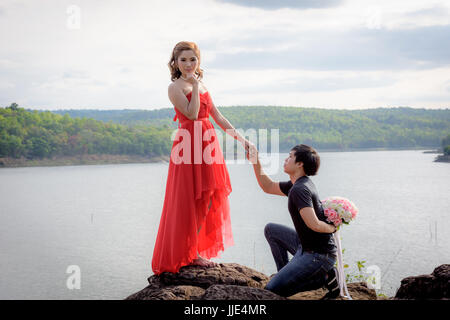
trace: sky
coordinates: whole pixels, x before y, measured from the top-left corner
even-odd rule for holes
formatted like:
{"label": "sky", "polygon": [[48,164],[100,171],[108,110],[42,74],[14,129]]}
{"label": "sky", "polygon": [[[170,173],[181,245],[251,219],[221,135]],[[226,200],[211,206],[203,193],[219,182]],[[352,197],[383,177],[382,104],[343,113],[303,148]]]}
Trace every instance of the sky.
{"label": "sky", "polygon": [[155,109],[172,107],[166,90],[171,81],[167,64],[174,45],[180,41],[194,41],[201,49],[201,66],[204,71],[204,82],[216,106],[256,105],[261,106],[290,106],[335,109],[359,109],[407,106],[415,108],[439,109],[450,108],[450,0],[375,0],[165,0],[97,0],[93,1],[59,0],[0,0],[0,108],[15,102],[24,108],[47,110],[70,109]]}

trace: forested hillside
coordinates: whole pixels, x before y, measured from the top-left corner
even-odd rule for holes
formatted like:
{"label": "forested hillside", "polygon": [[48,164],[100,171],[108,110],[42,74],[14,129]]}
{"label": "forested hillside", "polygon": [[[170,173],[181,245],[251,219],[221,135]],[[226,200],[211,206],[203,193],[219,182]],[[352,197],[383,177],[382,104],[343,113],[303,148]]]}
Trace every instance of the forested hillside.
{"label": "forested hillside", "polygon": [[[8,107],[0,109],[0,157],[25,157],[29,159],[86,154],[135,155],[150,157],[169,155],[172,142],[169,137],[178,124],[172,121],[174,109],[148,110],[61,110],[54,112],[23,109],[14,103]],[[284,152],[299,143],[305,143],[322,150],[327,149],[343,150],[365,148],[437,148],[450,132],[450,110],[432,110],[404,108],[361,110],[352,111],[286,107],[247,107],[224,107],[219,109],[237,129],[252,129],[279,129],[280,139],[279,151]]]}
{"label": "forested hillside", "polygon": [[129,154],[153,157],[170,153],[170,135],[172,130],[167,127],[144,126],[140,125],[129,127],[111,122],[106,123],[101,121],[85,118],[73,118],[68,115],[61,115],[50,112],[27,111],[13,103],[10,107],[0,109],[0,157],[25,157],[29,159],[42,158],[57,156],[69,156],[83,154]]}
{"label": "forested hillside", "polygon": [[[246,129],[280,129],[280,150],[285,151],[292,146],[300,142],[312,145],[320,149],[331,149],[342,150],[358,148],[429,148],[439,147],[442,139],[450,133],[450,109],[440,110],[433,110],[406,108],[384,108],[360,110],[339,110],[289,107],[255,107],[243,106],[239,107],[222,107],[218,109],[237,128]],[[104,111],[94,110],[66,110],[54,111],[60,114],[67,114],[80,117],[90,117],[104,121],[111,120],[118,123],[129,125],[139,124],[148,125],[166,125],[176,128],[176,123],[172,121],[174,110],[170,108],[156,110],[108,110]]]}

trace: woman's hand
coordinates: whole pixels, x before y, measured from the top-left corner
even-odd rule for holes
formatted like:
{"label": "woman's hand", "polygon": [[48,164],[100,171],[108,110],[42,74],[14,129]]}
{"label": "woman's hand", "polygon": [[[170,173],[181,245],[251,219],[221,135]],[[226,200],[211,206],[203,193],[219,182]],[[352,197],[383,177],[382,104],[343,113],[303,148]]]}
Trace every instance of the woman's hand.
{"label": "woman's hand", "polygon": [[248,140],[245,139],[241,141],[241,142],[243,146],[246,151],[250,151],[248,150],[252,147],[256,148],[253,143]]}
{"label": "woman's hand", "polygon": [[186,78],[185,78],[181,76],[182,79],[191,84],[194,86],[198,86],[199,85],[199,81],[197,77],[194,73],[190,73],[188,74],[187,74]]}
{"label": "woman's hand", "polygon": [[246,139],[243,143],[244,148],[246,152],[246,156],[249,161],[253,164],[257,163],[258,157],[258,151],[256,146],[251,142],[247,140]]}

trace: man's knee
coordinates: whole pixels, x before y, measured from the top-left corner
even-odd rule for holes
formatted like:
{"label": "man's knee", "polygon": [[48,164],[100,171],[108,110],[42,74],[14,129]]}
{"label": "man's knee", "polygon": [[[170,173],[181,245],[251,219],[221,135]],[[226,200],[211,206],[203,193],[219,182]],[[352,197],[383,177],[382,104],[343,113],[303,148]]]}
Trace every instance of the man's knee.
{"label": "man's knee", "polygon": [[263,288],[266,290],[268,290],[278,295],[282,296],[286,296],[284,292],[283,291],[284,286],[276,280],[272,279],[266,284],[267,285]]}
{"label": "man's knee", "polygon": [[272,292],[276,291],[275,281],[272,281],[272,278],[266,285],[264,288],[266,290],[268,290]]}
{"label": "man's knee", "polygon": [[275,224],[273,223],[270,223],[266,224],[266,225],[264,229],[264,234],[267,240],[269,240],[271,234],[271,230],[272,231]]}

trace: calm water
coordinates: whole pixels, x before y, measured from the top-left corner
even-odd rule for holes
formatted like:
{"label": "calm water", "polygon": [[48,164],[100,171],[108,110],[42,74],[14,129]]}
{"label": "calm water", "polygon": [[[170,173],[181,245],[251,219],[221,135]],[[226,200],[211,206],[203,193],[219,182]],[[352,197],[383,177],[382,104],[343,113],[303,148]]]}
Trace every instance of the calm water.
{"label": "calm water", "polygon": [[[151,275],[150,262],[163,202],[168,164],[137,164],[0,169],[0,299],[121,299],[145,287],[147,277]],[[406,276],[431,273],[436,266],[450,262],[450,215],[450,163],[433,163],[434,154],[425,154],[420,151],[374,151],[364,152],[321,153],[322,165],[318,176],[312,177],[322,198],[338,195],[352,199],[360,209],[360,215],[353,225],[347,226],[342,232],[345,262],[352,266],[348,273],[357,274],[355,261],[366,260],[366,266],[377,266],[381,273],[381,292],[392,296],[400,284],[400,280]],[[266,223],[274,222],[292,225],[287,208],[287,198],[264,194],[258,187],[251,164],[228,164],[233,190],[230,199],[232,223],[235,245],[224,252],[215,262],[234,262],[249,266],[270,275],[277,270],[262,232]],[[79,266],[81,273],[81,288],[69,290],[65,282],[71,275],[65,271],[72,265]],[[281,165],[286,155],[282,153],[278,172],[271,176],[276,180],[289,180]]]}

